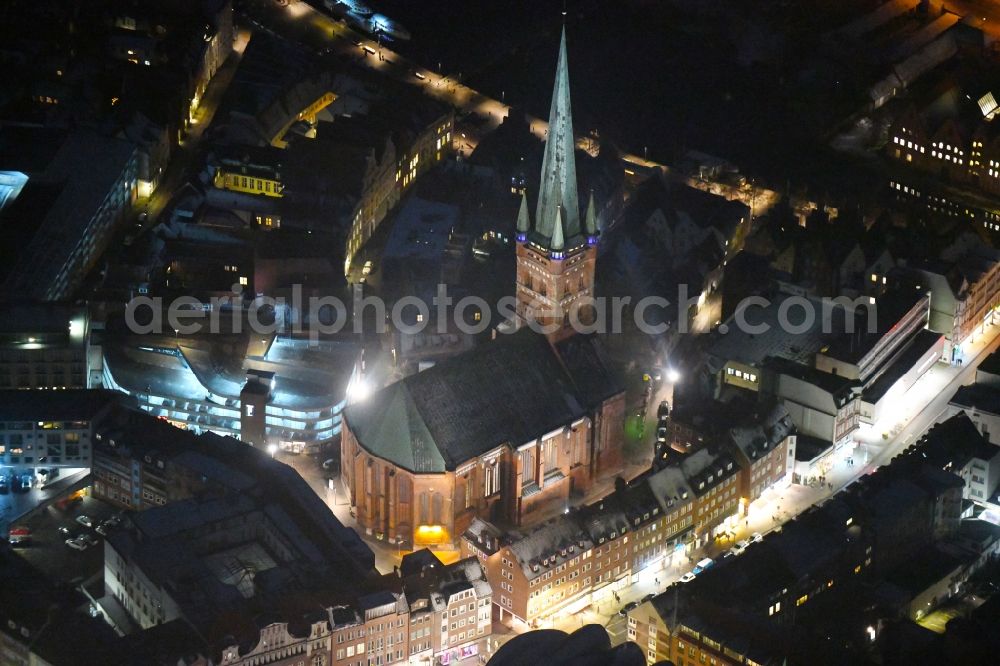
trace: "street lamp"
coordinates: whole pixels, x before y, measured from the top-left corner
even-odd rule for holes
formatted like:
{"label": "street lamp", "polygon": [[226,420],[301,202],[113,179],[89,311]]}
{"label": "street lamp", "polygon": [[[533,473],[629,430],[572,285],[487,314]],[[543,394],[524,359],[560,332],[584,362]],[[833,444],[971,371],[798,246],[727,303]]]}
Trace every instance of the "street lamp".
{"label": "street lamp", "polygon": [[673,368],[668,368],[666,375],[667,381],[672,384],[677,383],[681,378],[680,374],[677,370]]}
{"label": "street lamp", "polygon": [[272,443],[267,445],[267,450],[273,459],[278,449],[278,445]]}
{"label": "street lamp", "polygon": [[363,401],[370,395],[372,390],[369,382],[362,377],[358,377],[348,388],[348,399],[351,404]]}

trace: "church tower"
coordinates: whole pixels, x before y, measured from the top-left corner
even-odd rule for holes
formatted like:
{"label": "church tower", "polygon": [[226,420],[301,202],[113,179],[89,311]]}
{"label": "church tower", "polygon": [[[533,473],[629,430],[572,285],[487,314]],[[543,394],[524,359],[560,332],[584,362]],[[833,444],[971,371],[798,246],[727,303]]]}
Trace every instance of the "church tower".
{"label": "church tower", "polygon": [[517,254],[517,327],[534,322],[542,326],[551,341],[557,341],[573,334],[572,319],[587,322],[593,309],[586,305],[593,296],[597,235],[595,208],[591,193],[582,225],[575,165],[575,141],[572,124],[565,27],[562,33],[541,174],[540,190],[532,221],[527,200],[523,193],[516,226]]}

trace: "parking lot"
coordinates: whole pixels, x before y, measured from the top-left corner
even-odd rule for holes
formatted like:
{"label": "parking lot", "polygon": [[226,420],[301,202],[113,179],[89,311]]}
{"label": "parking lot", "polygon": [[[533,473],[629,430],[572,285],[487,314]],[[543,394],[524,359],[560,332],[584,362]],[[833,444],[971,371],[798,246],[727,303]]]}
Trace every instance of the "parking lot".
{"label": "parking lot", "polygon": [[[119,512],[114,507],[88,496],[62,510],[52,506],[37,513],[27,520],[17,524],[29,527],[32,533],[31,545],[16,549],[27,561],[51,578],[74,585],[86,583],[88,591],[97,596],[103,595],[103,583],[104,539],[96,530],[97,526]],[[66,539],[88,533],[97,543],[82,550],[74,550],[65,544]],[[77,519],[82,516],[90,517],[92,527],[83,526]],[[65,528],[69,534],[60,533],[59,528]]]}

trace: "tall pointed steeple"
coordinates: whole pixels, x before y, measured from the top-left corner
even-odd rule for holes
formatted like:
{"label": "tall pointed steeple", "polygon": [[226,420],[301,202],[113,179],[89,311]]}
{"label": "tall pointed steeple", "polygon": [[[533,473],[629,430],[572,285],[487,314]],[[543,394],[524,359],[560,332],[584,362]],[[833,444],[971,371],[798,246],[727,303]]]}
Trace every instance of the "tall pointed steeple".
{"label": "tall pointed steeple", "polygon": [[557,256],[561,256],[564,249],[565,243],[562,213],[562,206],[556,207],[556,215],[551,238],[549,243],[553,258],[557,258]]}
{"label": "tall pointed steeple", "polygon": [[596,242],[598,233],[596,217],[596,211],[594,199],[593,190],[591,190],[585,215],[584,230],[588,243],[592,244]]}
{"label": "tall pointed steeple", "polygon": [[550,110],[548,131],[542,166],[540,188],[535,217],[535,230],[540,237],[551,239],[555,232],[554,228],[559,207],[563,208],[562,215],[564,239],[576,236],[580,233],[579,205],[575,164],[575,143],[572,121],[565,26],[562,31],[554,88]]}
{"label": "tall pointed steeple", "polygon": [[517,219],[516,230],[517,238],[518,242],[524,242],[530,229],[530,222],[528,208],[528,204],[525,192],[522,191],[521,202]]}

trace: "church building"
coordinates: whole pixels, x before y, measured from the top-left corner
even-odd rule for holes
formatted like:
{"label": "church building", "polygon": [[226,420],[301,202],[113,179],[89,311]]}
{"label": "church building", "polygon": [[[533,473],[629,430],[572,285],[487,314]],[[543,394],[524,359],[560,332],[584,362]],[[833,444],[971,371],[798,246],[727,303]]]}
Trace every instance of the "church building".
{"label": "church building", "polygon": [[[593,295],[597,232],[592,196],[582,217],[578,199],[565,35],[563,30],[538,197],[533,220],[523,197],[517,223],[517,331],[501,333],[492,341],[390,385],[345,410],[340,469],[360,528],[368,535],[411,548],[453,546],[475,517],[513,526],[532,524],[566,509],[575,497],[582,497],[598,479],[613,476],[621,471],[625,400],[624,385],[596,335],[573,333],[574,309]],[[580,308],[579,319],[586,320],[588,308]]]}

